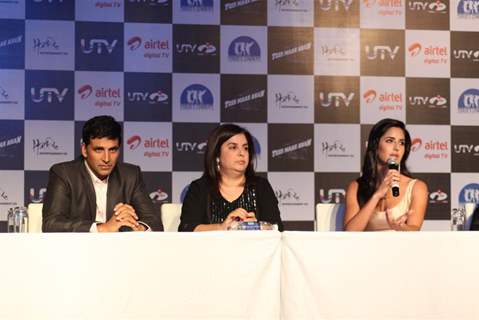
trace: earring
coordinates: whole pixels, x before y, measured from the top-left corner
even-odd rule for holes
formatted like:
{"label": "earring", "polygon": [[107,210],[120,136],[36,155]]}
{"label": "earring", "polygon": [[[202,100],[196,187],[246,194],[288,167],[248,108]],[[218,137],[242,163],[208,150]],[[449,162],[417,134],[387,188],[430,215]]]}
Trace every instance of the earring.
{"label": "earring", "polygon": [[217,156],[216,161],[217,170],[220,171],[220,161],[218,157]]}

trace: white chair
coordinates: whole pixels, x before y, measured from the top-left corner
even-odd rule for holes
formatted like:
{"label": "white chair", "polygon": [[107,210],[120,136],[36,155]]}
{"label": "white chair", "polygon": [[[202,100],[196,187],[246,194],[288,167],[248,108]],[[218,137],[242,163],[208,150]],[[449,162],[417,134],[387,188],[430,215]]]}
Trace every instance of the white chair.
{"label": "white chair", "polygon": [[28,206],[28,232],[31,233],[41,233],[42,231],[42,212],[43,204],[41,203],[30,203]]}
{"label": "white chair", "polygon": [[343,231],[343,222],[345,210],[345,204],[329,203],[319,203],[316,205],[315,216],[315,221],[314,225],[315,227],[315,231]]}
{"label": "white chair", "polygon": [[164,203],[161,207],[161,218],[165,233],[166,232],[177,232],[179,228],[182,205],[181,203]]}

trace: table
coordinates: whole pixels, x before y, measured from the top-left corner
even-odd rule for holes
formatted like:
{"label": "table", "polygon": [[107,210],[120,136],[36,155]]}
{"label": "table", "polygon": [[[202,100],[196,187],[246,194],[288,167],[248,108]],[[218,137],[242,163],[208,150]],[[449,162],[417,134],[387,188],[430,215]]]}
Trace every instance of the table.
{"label": "table", "polygon": [[53,234],[0,234],[0,244],[2,257],[0,267],[0,319],[206,319],[280,319],[279,291],[280,282],[281,234],[276,232],[210,232],[204,233]]}
{"label": "table", "polygon": [[283,252],[282,257],[281,296],[282,319],[351,319],[374,320],[462,319],[479,319],[479,308],[476,303],[479,292],[479,232],[420,232],[416,233],[378,232],[355,233],[337,232],[314,233],[308,232],[284,232],[282,239]]}

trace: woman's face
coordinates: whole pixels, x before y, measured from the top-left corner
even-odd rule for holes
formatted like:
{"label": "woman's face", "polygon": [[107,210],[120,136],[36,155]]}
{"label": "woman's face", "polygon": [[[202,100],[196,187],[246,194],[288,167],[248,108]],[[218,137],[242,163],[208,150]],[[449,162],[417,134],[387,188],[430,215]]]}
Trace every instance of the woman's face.
{"label": "woman's face", "polygon": [[377,152],[378,159],[381,164],[386,164],[388,160],[392,158],[396,160],[396,162],[400,163],[404,154],[405,150],[405,137],[404,133],[402,129],[397,127],[390,127],[384,134],[380,139]]}
{"label": "woman's face", "polygon": [[219,165],[220,163],[220,170],[224,172],[229,171],[244,173],[249,163],[249,156],[248,143],[245,135],[242,133],[233,136],[222,144],[220,150]]}

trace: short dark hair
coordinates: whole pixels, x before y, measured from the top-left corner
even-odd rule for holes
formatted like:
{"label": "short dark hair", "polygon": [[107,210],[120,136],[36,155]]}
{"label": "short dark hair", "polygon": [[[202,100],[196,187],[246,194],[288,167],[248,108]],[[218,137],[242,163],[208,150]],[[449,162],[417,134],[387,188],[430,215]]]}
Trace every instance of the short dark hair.
{"label": "short dark hair", "polygon": [[113,140],[118,139],[120,146],[122,141],[121,125],[111,116],[103,115],[101,116],[97,116],[90,119],[84,124],[82,132],[82,140],[85,145],[89,144],[91,139],[100,138],[107,138]]}
{"label": "short dark hair", "polygon": [[234,124],[224,124],[215,128],[209,135],[206,148],[204,160],[204,176],[217,183],[219,182],[220,176],[217,166],[216,159],[220,156],[221,146],[230,138],[238,134],[244,134],[248,144],[249,161],[246,170],[245,175],[247,179],[255,176],[255,172],[254,168],[256,159],[256,154],[252,136],[246,129]]}

